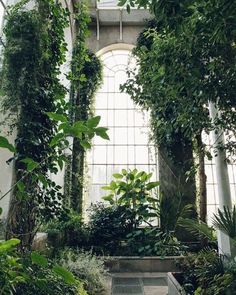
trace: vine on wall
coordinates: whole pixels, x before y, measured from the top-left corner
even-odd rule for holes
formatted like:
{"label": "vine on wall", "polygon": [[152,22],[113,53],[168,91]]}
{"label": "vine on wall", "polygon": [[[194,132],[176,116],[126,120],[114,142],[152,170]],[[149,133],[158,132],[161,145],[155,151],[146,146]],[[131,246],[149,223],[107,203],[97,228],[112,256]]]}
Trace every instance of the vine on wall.
{"label": "vine on wall", "polygon": [[[77,12],[76,15],[76,25],[77,35],[74,47],[72,60],[70,77],[71,81],[71,91],[72,113],[72,120],[86,120],[93,114],[92,109],[94,95],[100,84],[102,79],[102,67],[100,61],[97,56],[88,49],[86,43],[86,38],[88,34],[88,24],[90,20],[88,14],[86,6],[82,2],[76,5]],[[71,180],[70,201],[72,209],[82,214],[83,204],[84,169],[85,159],[85,153],[83,143],[80,139],[74,137],[72,150],[71,173]],[[108,139],[104,129],[101,129],[100,135],[107,139]],[[90,148],[90,143],[85,147]]]}
{"label": "vine on wall", "polygon": [[13,186],[7,225],[7,238],[18,237],[21,241],[21,250],[31,249],[32,242],[42,217],[44,221],[55,216],[63,217],[68,210],[62,206],[64,197],[61,192],[61,187],[49,178],[48,173],[57,173],[59,168],[62,169],[65,161],[64,149],[71,147],[67,137],[79,138],[82,146],[87,148],[91,139],[95,134],[106,138],[106,128],[98,127],[100,117],[93,117],[89,119],[69,121],[67,117],[69,107],[65,100],[66,91],[59,81],[60,67],[65,60],[66,45],[64,39],[64,30],[68,23],[68,11],[62,7],[59,1],[49,0],[35,0],[35,7],[31,10],[26,10],[24,6],[28,1],[23,0],[10,10],[5,29],[6,41],[6,49],[4,55],[4,60],[2,89],[5,95],[2,104],[2,108],[14,117],[12,127],[16,127],[17,131],[15,147],[11,146],[4,137],[0,137],[0,146],[8,149],[14,153],[15,179]]}

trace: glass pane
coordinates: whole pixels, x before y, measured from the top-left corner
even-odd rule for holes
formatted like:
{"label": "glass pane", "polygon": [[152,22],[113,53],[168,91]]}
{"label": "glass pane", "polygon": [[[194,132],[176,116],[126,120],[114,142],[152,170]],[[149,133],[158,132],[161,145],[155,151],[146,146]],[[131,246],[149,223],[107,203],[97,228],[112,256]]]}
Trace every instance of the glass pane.
{"label": "glass pane", "polygon": [[107,122],[107,126],[114,126],[114,111],[112,110],[108,110],[107,113],[107,118],[108,116],[107,120],[108,118]]}
{"label": "glass pane", "polygon": [[102,184],[106,183],[106,165],[93,165],[93,173],[92,175],[93,179],[93,183],[96,184]]}
{"label": "glass pane", "polygon": [[127,75],[125,71],[117,71],[115,74],[115,90],[116,92],[120,92],[120,85],[124,84],[125,83],[127,79]]}
{"label": "glass pane", "polygon": [[135,163],[135,155],[134,150],[135,152],[135,147],[133,146],[129,146],[128,149],[128,164],[130,164],[134,165]]}
{"label": "glass pane", "polygon": [[128,115],[126,110],[116,110],[114,116],[115,114],[115,119],[114,123],[115,125],[113,126],[127,126],[127,115]]}
{"label": "glass pane", "polygon": [[114,162],[114,146],[108,146],[107,149],[107,164],[113,164]]}
{"label": "glass pane", "polygon": [[135,141],[135,128],[131,127],[127,128],[128,130],[128,143],[130,146],[130,144],[134,145]]}
{"label": "glass pane", "polygon": [[94,155],[93,160],[94,162],[92,163],[97,164],[102,164],[106,163],[106,147],[104,146],[95,146],[94,149]]}
{"label": "glass pane", "polygon": [[148,143],[148,133],[147,128],[142,127],[140,128],[135,128],[135,143],[138,144],[144,144]]}
{"label": "glass pane", "polygon": [[127,152],[128,154],[127,146],[115,146],[115,164],[127,164]]}
{"label": "glass pane", "polygon": [[146,146],[136,146],[135,149],[135,160],[137,164],[144,164],[148,163],[148,147]]}
{"label": "glass pane", "polygon": [[105,142],[109,145],[114,145],[115,141],[115,136],[114,135],[115,133],[114,128],[110,127],[107,128],[109,128],[107,134],[108,132],[108,135],[110,139],[111,140]]}
{"label": "glass pane", "polygon": [[117,109],[127,109],[127,105],[128,103],[127,98],[127,94],[123,93],[116,93],[115,96],[115,106],[113,106]]}
{"label": "glass pane", "polygon": [[144,113],[145,112],[138,111],[140,112],[135,112],[135,126],[147,126],[148,122],[147,123],[147,119]]}
{"label": "glass pane", "polygon": [[134,110],[128,110],[128,121],[127,119],[128,126],[135,126],[134,116],[135,112]]}
{"label": "glass pane", "polygon": [[127,128],[115,128],[115,132],[114,136],[115,140],[115,144],[127,144],[128,142],[128,134],[127,130],[128,132]]}
{"label": "glass pane", "polygon": [[96,101],[95,105],[95,109],[107,109],[107,94],[105,93],[97,93],[95,103]]}

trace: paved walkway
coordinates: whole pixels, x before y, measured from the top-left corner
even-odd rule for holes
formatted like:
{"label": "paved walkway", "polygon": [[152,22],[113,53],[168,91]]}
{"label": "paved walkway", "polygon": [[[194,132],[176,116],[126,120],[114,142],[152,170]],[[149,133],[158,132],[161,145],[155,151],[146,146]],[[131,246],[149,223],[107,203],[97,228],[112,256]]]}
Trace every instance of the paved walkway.
{"label": "paved walkway", "polygon": [[111,294],[114,295],[167,295],[168,291],[166,273],[111,273]]}

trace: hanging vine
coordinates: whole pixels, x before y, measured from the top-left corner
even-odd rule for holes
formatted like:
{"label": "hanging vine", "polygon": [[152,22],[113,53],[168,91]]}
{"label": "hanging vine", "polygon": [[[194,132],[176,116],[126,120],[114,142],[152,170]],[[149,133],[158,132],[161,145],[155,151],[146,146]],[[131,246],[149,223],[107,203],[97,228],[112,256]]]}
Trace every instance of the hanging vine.
{"label": "hanging vine", "polygon": [[[65,60],[66,45],[64,41],[64,29],[68,24],[67,18],[68,13],[59,2],[55,3],[51,0],[36,0],[33,10],[25,10],[24,5],[28,1],[22,1],[12,8],[9,13],[4,31],[6,39],[6,48],[4,53],[3,76],[2,89],[5,95],[1,107],[14,118],[11,125],[17,128],[17,135],[15,143],[16,149],[14,160],[16,185],[12,193],[7,225],[7,238],[14,236],[20,237],[22,249],[27,248],[31,245],[39,219],[39,214],[50,217],[62,211],[60,201],[62,197],[59,186],[49,179],[47,171],[56,172],[57,168],[54,161],[55,149],[50,143],[54,136],[57,124],[48,117],[47,112],[56,112],[57,104],[61,103],[65,95],[65,89],[59,82],[60,67]],[[34,169],[34,175],[27,175],[26,171]],[[37,165],[34,163],[42,163]]]}
{"label": "hanging vine", "polygon": [[[77,8],[76,19],[77,37],[75,43],[72,60],[70,77],[71,81],[71,91],[72,113],[72,120],[78,121],[79,120],[87,120],[92,114],[92,107],[94,95],[101,82],[102,76],[102,67],[100,61],[93,52],[87,49],[86,40],[88,32],[88,24],[90,20],[88,14],[86,6],[81,2],[75,7]],[[74,137],[72,150],[71,173],[71,180],[70,201],[72,209],[82,214],[83,202],[84,167],[85,157],[84,147],[90,148],[90,143],[84,146],[82,140]],[[106,139],[108,139],[107,135],[102,132],[101,135]]]}

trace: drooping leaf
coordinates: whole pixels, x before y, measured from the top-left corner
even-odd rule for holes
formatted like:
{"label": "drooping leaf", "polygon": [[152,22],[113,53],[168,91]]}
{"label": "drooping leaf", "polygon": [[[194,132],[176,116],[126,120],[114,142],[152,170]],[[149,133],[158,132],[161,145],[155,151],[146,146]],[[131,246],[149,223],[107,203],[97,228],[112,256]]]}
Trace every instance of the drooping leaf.
{"label": "drooping leaf", "polygon": [[52,139],[49,145],[51,146],[49,147],[52,147],[56,145],[63,139],[65,135],[63,133],[59,133],[55,135]]}
{"label": "drooping leaf", "polygon": [[55,273],[62,278],[63,278],[66,283],[71,284],[75,284],[76,282],[76,280],[73,274],[69,271],[65,269],[65,268],[58,265],[55,265],[53,268],[54,273]]}
{"label": "drooping leaf", "polygon": [[48,261],[46,257],[42,255],[35,251],[34,250],[31,254],[31,257],[32,263],[36,264],[40,266],[45,267],[48,265]]}
{"label": "drooping leaf", "polygon": [[123,175],[118,173],[114,173],[113,176],[114,178],[121,179],[123,178]]}
{"label": "drooping leaf", "polygon": [[5,148],[14,153],[16,152],[16,151],[15,147],[11,144],[8,142],[10,141],[6,140],[8,139],[2,136],[0,136],[0,148]]}
{"label": "drooping leaf", "polygon": [[20,242],[20,240],[18,239],[13,238],[11,239],[6,241],[0,242],[0,253],[6,252],[15,248]]}
{"label": "drooping leaf", "polygon": [[18,188],[20,192],[24,192],[25,188],[25,184],[21,181],[20,181],[18,182],[17,183],[17,188]]}
{"label": "drooping leaf", "polygon": [[109,140],[110,139],[107,133],[108,128],[103,127],[99,127],[95,129],[96,136],[97,135],[101,137],[106,140]]}
{"label": "drooping leaf", "polygon": [[151,182],[146,185],[146,189],[149,190],[150,190],[158,186],[159,184],[158,180],[157,182]]}
{"label": "drooping leaf", "polygon": [[49,116],[48,117],[55,121],[62,122],[67,122],[68,120],[66,116],[65,115],[51,112],[49,112],[45,113]]}
{"label": "drooping leaf", "polygon": [[100,116],[97,116],[93,117],[87,120],[87,125],[89,128],[93,128],[97,127],[101,119],[101,118]]}
{"label": "drooping leaf", "polygon": [[91,149],[91,145],[88,141],[84,140],[81,140],[80,142],[81,146],[85,149]]}
{"label": "drooping leaf", "polygon": [[24,158],[26,159],[23,159],[20,161],[26,164],[27,164],[27,171],[31,172],[32,171],[37,167],[39,166],[39,163],[35,162],[33,159],[29,158]]}

